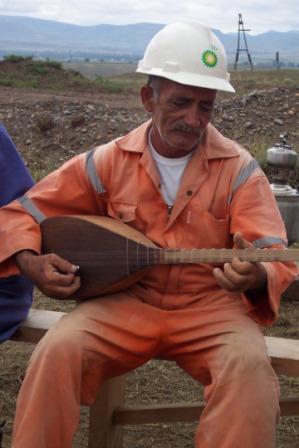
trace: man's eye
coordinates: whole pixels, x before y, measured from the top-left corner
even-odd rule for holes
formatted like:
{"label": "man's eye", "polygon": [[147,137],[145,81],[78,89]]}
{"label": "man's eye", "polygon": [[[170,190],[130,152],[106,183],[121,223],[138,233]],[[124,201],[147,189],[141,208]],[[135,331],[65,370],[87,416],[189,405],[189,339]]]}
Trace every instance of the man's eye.
{"label": "man's eye", "polygon": [[185,106],[186,102],[181,100],[174,100],[173,99],[172,104],[177,107],[181,107]]}
{"label": "man's eye", "polygon": [[203,111],[208,113],[212,111],[213,107],[211,105],[207,105],[203,104],[202,103],[201,108]]}

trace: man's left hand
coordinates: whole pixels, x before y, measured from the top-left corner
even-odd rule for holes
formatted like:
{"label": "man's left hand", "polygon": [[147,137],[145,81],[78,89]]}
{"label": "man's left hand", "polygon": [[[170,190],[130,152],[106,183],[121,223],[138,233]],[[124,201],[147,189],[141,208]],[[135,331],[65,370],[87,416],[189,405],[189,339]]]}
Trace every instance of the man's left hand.
{"label": "man's left hand", "polygon": [[[213,271],[214,276],[220,286],[227,291],[240,292],[244,292],[248,290],[253,290],[261,287],[265,285],[267,281],[267,275],[264,267],[260,262],[255,263],[242,261],[236,257],[229,263],[224,263],[223,269],[215,268]],[[236,248],[240,249],[253,248],[252,244],[243,238],[241,233],[237,232],[234,236],[234,241]]]}

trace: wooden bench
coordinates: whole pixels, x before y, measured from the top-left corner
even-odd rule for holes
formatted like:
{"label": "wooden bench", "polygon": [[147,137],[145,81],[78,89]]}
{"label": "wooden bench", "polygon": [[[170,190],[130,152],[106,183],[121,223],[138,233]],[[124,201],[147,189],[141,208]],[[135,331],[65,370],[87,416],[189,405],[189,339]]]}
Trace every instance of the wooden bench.
{"label": "wooden bench", "polygon": [[[127,425],[136,425],[149,423],[184,422],[197,421],[206,404],[200,402],[191,404],[185,403],[170,405],[141,406],[131,407],[125,406],[125,375],[108,380],[102,388],[97,401],[90,407],[88,448],[120,448],[122,444],[122,426]],[[299,340],[274,337],[265,337],[268,352],[271,357],[273,366],[277,374],[281,374],[293,377],[299,377]],[[12,338],[17,341],[37,343],[50,327],[65,314],[61,312],[32,309],[28,317]],[[280,403],[282,416],[299,416],[299,396],[294,397],[282,397]]]}

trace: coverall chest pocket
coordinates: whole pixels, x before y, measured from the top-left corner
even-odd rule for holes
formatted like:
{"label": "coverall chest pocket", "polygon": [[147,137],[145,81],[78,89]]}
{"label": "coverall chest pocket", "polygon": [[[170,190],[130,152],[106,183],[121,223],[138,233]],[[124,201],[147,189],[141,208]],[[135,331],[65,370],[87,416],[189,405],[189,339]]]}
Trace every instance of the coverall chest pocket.
{"label": "coverall chest pocket", "polygon": [[130,222],[135,221],[136,215],[136,213],[137,203],[131,203],[119,201],[108,201],[108,215],[113,218],[125,223],[129,223]]}
{"label": "coverall chest pocket", "polygon": [[226,248],[231,246],[232,237],[230,234],[230,221],[228,217],[220,218],[215,218],[212,213],[206,210],[199,213],[193,214],[192,218],[189,223],[189,229],[186,233],[188,236],[188,246],[195,248]]}

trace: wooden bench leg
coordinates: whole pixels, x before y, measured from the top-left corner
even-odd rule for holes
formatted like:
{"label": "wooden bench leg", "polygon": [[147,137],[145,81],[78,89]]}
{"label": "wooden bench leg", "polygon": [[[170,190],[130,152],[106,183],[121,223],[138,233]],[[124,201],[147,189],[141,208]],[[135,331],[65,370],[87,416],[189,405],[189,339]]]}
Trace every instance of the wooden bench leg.
{"label": "wooden bench leg", "polygon": [[88,448],[122,448],[122,427],[113,424],[113,418],[114,412],[117,407],[123,407],[125,400],[125,394],[126,378],[124,374],[123,376],[113,378],[104,382],[102,386],[96,402],[90,407],[89,430],[89,439]]}

